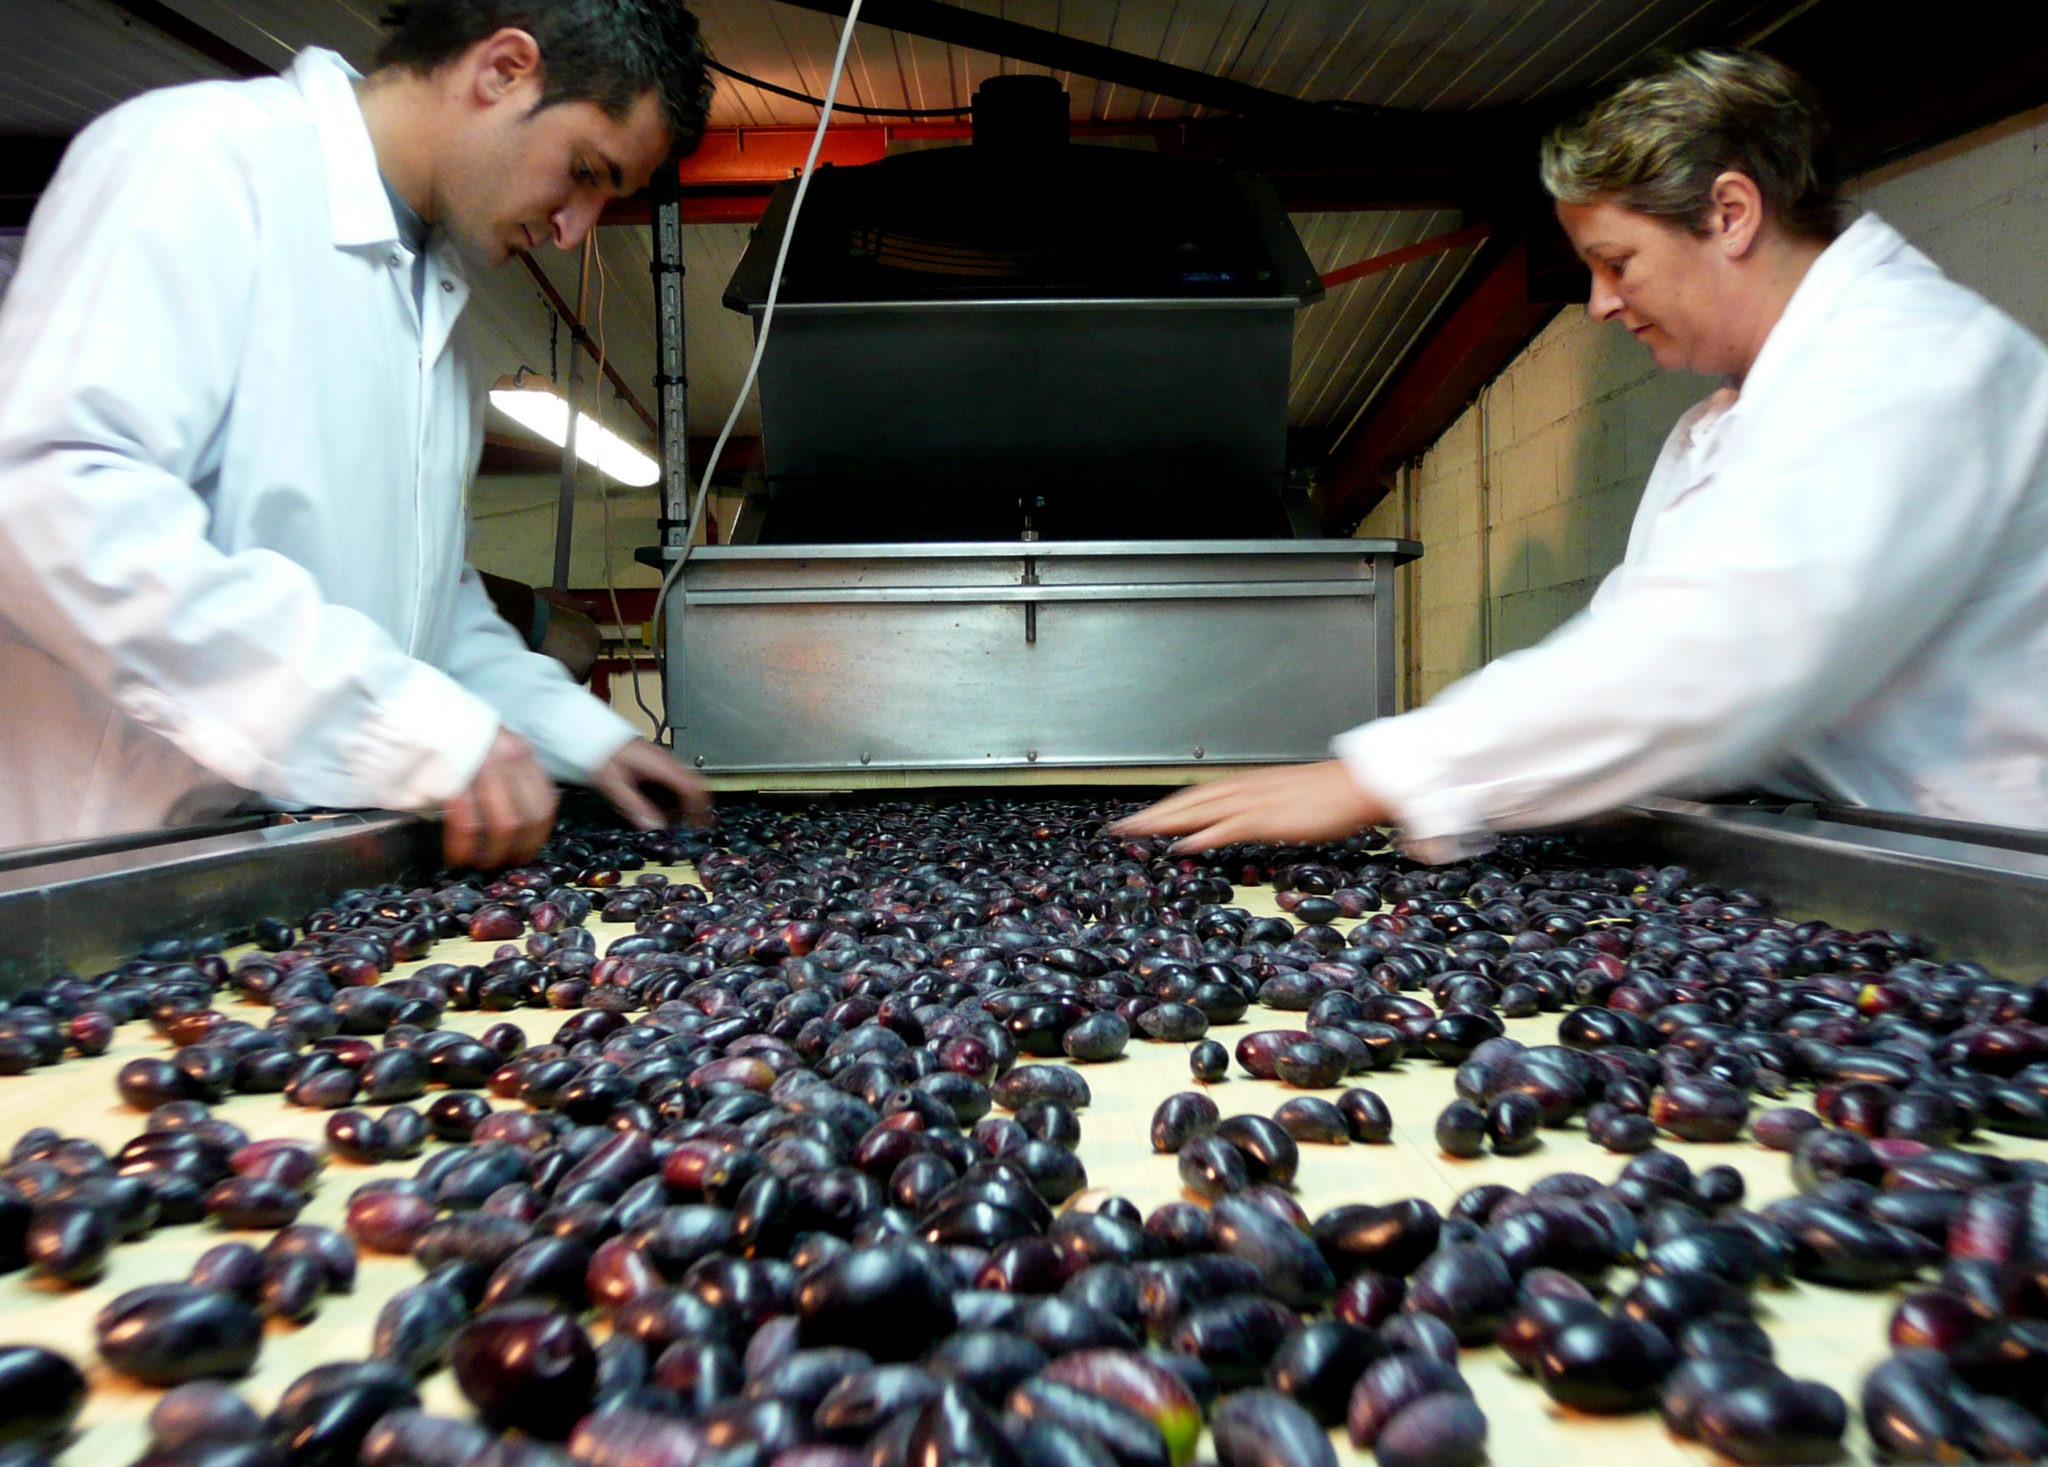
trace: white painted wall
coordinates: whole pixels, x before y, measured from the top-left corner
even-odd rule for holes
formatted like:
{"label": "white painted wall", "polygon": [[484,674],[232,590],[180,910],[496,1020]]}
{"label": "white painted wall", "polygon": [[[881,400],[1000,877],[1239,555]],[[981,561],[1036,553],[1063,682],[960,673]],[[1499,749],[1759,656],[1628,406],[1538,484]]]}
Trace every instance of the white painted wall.
{"label": "white painted wall", "polygon": [[[1403,490],[1382,503],[1358,529],[1359,536],[1410,535],[1426,545],[1425,558],[1402,575],[1404,706],[1419,703],[1491,658],[1532,644],[1581,608],[1622,554],[1641,489],[1672,421],[1714,385],[1705,378],[1659,373],[1642,348],[1617,327],[1597,325],[1575,306],[1552,323],[1405,473]],[[1849,195],[1880,214],[1951,274],[2048,337],[2048,110],[2040,108],[1859,179]]]}

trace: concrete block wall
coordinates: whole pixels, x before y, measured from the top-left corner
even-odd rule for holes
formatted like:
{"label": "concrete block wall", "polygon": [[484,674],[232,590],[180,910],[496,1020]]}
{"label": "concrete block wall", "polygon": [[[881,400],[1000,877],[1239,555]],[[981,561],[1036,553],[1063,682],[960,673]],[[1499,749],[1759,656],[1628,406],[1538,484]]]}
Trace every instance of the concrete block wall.
{"label": "concrete block wall", "polygon": [[[1358,527],[1359,536],[1404,536],[1424,542],[1424,559],[1400,573],[1402,706],[1416,706],[1492,658],[1534,644],[1579,610],[1623,554],[1643,485],[1673,421],[1717,385],[1707,378],[1658,372],[1646,351],[1616,326],[1602,326],[1572,306],[1562,313],[1401,476],[1399,487]],[[2041,108],[1860,179],[1850,192],[1855,203],[1878,212],[1952,275],[2048,337],[2048,109]]]}

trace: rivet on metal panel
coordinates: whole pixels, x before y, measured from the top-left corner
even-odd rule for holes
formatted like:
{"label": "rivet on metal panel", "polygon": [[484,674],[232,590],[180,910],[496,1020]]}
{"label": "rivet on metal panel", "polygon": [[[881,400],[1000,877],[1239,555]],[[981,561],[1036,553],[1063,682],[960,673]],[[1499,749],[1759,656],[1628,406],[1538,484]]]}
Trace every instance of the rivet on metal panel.
{"label": "rivet on metal panel", "polygon": [[1195,746],[1193,750],[1193,757],[1199,760],[1205,757],[1205,746]]}
{"label": "rivet on metal panel", "polygon": [[865,766],[871,762],[871,753],[863,751],[860,755],[860,763]]}
{"label": "rivet on metal panel", "polygon": [[1039,756],[1036,749],[1026,751],[1026,758],[1028,763],[1035,763]]}
{"label": "rivet on metal panel", "polygon": [[699,768],[703,768],[706,762],[705,758],[702,754],[698,754],[694,758],[693,762],[695,767]]}

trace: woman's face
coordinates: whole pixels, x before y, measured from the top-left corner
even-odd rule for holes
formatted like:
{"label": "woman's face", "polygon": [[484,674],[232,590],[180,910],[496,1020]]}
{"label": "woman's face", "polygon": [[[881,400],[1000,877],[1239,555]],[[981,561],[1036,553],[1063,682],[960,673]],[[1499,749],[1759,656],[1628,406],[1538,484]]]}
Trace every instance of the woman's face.
{"label": "woman's face", "polygon": [[1737,343],[1742,312],[1729,294],[1740,282],[1734,278],[1725,241],[1717,230],[1701,236],[1606,200],[1585,204],[1557,203],[1559,221],[1593,276],[1588,312],[1599,321],[1617,321],[1649,349],[1659,369],[1722,375],[1739,370],[1745,358]]}

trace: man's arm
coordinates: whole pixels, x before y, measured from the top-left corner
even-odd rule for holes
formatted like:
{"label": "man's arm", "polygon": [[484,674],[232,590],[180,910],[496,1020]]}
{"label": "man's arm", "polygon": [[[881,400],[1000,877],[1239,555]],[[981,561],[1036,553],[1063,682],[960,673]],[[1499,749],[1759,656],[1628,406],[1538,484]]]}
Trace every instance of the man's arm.
{"label": "man's arm", "polygon": [[0,613],[14,635],[41,648],[133,717],[233,784],[289,802],[417,808],[438,805],[466,788],[498,732],[493,711],[442,673],[409,657],[368,617],[327,603],[307,570],[267,550],[225,554],[208,541],[208,511],[192,488],[227,410],[252,317],[248,290],[261,244],[250,186],[205,139],[171,135],[115,113],[79,139],[43,200],[0,322]]}

